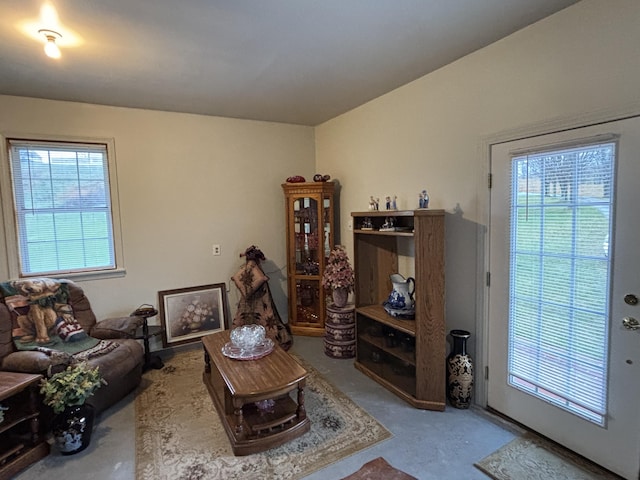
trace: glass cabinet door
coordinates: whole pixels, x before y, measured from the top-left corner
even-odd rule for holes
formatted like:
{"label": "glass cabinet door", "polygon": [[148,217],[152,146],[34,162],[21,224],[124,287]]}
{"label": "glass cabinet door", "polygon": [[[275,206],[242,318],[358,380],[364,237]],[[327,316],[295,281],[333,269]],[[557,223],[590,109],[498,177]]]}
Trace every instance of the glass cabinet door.
{"label": "glass cabinet door", "polygon": [[302,197],[293,199],[295,246],[295,274],[319,275],[319,239],[318,218],[318,203],[316,199],[308,197]]}
{"label": "glass cabinet door", "polygon": [[293,198],[294,229],[295,241],[295,266],[296,284],[295,289],[296,309],[293,313],[296,324],[317,324],[321,322],[321,310],[320,306],[321,292],[320,264],[324,246],[322,225],[319,221],[318,211],[319,201],[315,198],[307,196]]}
{"label": "glass cabinet door", "polygon": [[323,200],[323,209],[322,211],[324,227],[324,237],[323,241],[324,249],[324,265],[326,265],[329,256],[334,243],[333,238],[333,232],[331,227],[333,216],[333,205],[332,198],[327,195],[324,195]]}

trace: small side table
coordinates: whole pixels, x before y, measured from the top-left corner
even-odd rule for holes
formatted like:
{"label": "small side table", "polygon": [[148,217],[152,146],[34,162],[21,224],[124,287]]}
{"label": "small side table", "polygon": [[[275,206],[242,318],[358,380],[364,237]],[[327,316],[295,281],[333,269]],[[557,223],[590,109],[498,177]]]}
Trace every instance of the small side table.
{"label": "small side table", "polygon": [[0,424],[0,479],[9,479],[28,466],[49,454],[49,444],[45,441],[41,431],[38,391],[38,385],[42,376],[37,374],[26,374],[10,372],[0,372],[0,404],[7,409],[4,413],[4,419]]}
{"label": "small side table", "polygon": [[145,371],[151,368],[156,369],[161,369],[164,365],[161,359],[158,355],[151,355],[149,339],[162,334],[163,330],[161,326],[148,326],[148,319],[158,314],[157,310],[149,308],[142,308],[137,310],[132,314],[143,318],[143,323],[140,330],[136,332],[135,339],[143,340],[144,346],[144,356],[145,362],[143,368]]}
{"label": "small side table", "polygon": [[325,334],[324,338],[325,354],[330,357],[346,359],[355,357],[356,351],[355,316],[355,306],[352,304],[348,304],[344,307],[338,307],[332,303],[326,307],[327,313],[327,317],[325,321]]}

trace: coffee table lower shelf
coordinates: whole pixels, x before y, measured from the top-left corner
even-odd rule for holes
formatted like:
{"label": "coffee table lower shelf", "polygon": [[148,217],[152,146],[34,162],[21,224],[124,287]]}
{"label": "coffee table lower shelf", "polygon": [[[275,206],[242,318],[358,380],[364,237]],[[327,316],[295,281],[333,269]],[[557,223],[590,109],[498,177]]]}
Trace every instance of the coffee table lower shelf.
{"label": "coffee table lower shelf", "polygon": [[310,430],[310,422],[308,418],[298,419],[298,404],[287,395],[275,400],[275,404],[271,412],[261,412],[254,402],[242,405],[242,417],[241,428],[238,428],[236,416],[233,412],[228,414],[219,396],[205,372],[203,379],[231,444],[234,455],[241,456],[256,453],[279,446],[305,433]]}

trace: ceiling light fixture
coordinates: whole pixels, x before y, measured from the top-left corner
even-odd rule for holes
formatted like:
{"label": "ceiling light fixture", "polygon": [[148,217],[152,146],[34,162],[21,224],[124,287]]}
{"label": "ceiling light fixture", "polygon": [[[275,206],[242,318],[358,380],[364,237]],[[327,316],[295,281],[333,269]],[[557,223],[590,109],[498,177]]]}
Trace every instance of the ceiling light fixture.
{"label": "ceiling light fixture", "polygon": [[51,58],[55,58],[56,59],[61,57],[61,53],[59,48],[57,44],[56,45],[56,40],[61,38],[63,36],[61,34],[55,31],[47,29],[40,29],[38,32],[46,38],[46,43],[44,48],[45,54]]}

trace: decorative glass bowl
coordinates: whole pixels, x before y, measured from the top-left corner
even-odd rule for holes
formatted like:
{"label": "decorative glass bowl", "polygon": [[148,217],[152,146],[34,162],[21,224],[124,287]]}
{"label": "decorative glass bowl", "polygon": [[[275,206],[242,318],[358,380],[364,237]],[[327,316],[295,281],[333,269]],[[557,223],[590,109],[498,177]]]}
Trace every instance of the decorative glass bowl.
{"label": "decorative glass bowl", "polygon": [[231,341],[224,345],[221,352],[226,356],[234,359],[243,360],[253,360],[264,357],[273,351],[274,347],[274,343],[270,338],[266,338],[266,331],[263,326],[253,324],[234,328],[231,332],[230,337]]}
{"label": "decorative glass bowl", "polygon": [[264,327],[260,325],[252,324],[250,325],[245,325],[233,329],[230,335],[231,343],[237,347],[247,350],[251,350],[264,341],[266,336],[266,331]]}

